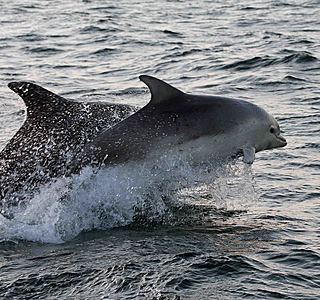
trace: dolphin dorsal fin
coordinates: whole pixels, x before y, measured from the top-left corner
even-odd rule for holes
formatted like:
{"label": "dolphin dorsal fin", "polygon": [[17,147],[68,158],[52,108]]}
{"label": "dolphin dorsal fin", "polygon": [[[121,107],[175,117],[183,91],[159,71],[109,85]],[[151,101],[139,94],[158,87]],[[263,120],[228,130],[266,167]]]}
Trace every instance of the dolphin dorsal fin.
{"label": "dolphin dorsal fin", "polygon": [[29,117],[38,112],[41,114],[52,112],[58,109],[60,110],[64,108],[68,102],[70,101],[56,94],[37,85],[29,82],[10,82],[8,85],[9,88],[20,96],[23,100],[27,108],[27,113]]}
{"label": "dolphin dorsal fin", "polygon": [[159,104],[178,97],[185,94],[183,92],[163,81],[154,77],[146,75],[142,75],[138,78],[147,85],[150,90],[151,94],[151,99],[150,104]]}

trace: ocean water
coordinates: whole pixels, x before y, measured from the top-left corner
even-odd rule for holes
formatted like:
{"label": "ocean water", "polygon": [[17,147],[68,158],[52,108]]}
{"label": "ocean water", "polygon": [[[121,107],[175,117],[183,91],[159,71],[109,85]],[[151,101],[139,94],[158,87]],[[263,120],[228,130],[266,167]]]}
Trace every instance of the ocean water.
{"label": "ocean water", "polygon": [[[71,1],[27,1],[13,0],[9,2],[0,1],[0,148],[4,147],[24,121],[24,106],[20,98],[6,87],[10,81],[32,81],[67,98],[83,101],[104,101],[142,106],[150,100],[149,92],[138,78],[142,73],[159,77],[187,92],[241,98],[262,106],[276,117],[288,142],[287,147],[259,153],[250,168],[238,161],[218,166],[213,164],[192,168],[178,157],[168,157],[157,170],[145,164],[116,167],[94,173],[89,169],[72,179],[75,189],[68,191],[69,182],[61,179],[43,186],[26,211],[10,221],[0,216],[0,299],[301,299],[320,299],[320,1],[314,1],[127,1]],[[70,197],[66,203],[59,201],[66,192]]]}

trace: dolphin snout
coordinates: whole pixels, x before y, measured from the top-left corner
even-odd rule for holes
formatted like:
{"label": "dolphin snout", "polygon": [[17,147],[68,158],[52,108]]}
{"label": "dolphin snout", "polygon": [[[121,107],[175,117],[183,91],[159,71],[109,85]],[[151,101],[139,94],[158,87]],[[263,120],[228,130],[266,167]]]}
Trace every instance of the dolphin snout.
{"label": "dolphin snout", "polygon": [[279,147],[285,147],[287,145],[287,141],[286,140],[283,136],[279,135],[278,134],[277,139],[280,143]]}

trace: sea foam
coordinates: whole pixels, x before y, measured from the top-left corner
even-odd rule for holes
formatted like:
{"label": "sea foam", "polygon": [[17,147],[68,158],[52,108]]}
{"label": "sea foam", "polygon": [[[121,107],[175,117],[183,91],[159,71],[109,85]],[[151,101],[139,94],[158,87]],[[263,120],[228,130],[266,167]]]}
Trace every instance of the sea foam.
{"label": "sea foam", "polygon": [[[76,237],[80,232],[98,229],[104,230],[138,223],[143,226],[154,224],[176,225],[182,223],[192,224],[196,221],[202,222],[203,215],[197,215],[198,209],[189,208],[203,208],[213,210],[243,210],[257,197],[253,187],[253,179],[251,168],[240,162],[231,162],[224,164],[213,162],[207,162],[197,166],[191,165],[183,159],[175,155],[163,157],[156,161],[136,162],[100,169],[95,169],[88,167],[82,170],[80,174],[67,178],[59,178],[41,187],[39,192],[30,199],[27,206],[14,208],[13,214],[14,218],[10,220],[0,217],[0,240],[13,240],[20,239],[48,243],[61,243]],[[188,213],[184,213],[188,207]]]}

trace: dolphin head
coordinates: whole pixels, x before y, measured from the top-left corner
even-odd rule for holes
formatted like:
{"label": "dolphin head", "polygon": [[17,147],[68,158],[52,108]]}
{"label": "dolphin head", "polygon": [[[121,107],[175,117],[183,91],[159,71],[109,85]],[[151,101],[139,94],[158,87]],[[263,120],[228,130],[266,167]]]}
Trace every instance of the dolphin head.
{"label": "dolphin head", "polygon": [[179,128],[184,136],[188,135],[185,140],[192,140],[187,144],[192,148],[197,148],[195,152],[203,161],[203,158],[215,157],[220,158],[233,156],[236,154],[243,154],[245,162],[252,163],[256,152],[287,146],[285,138],[281,136],[279,125],[275,119],[262,108],[252,103],[242,100],[213,96],[204,96],[186,95],[184,99],[190,99],[180,105],[182,121],[188,119],[188,122],[178,124]]}
{"label": "dolphin head", "polygon": [[260,126],[257,126],[256,134],[255,139],[255,146],[256,152],[282,147],[286,146],[287,144],[286,140],[281,134],[280,126],[273,116],[272,116],[262,109],[260,108],[262,116],[264,117],[262,122],[260,122]]}

